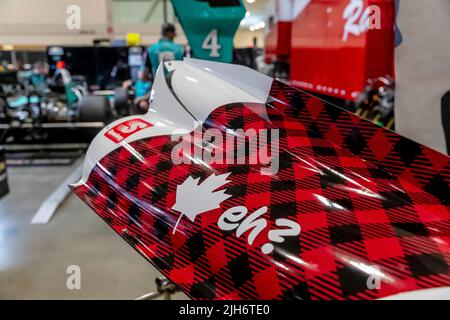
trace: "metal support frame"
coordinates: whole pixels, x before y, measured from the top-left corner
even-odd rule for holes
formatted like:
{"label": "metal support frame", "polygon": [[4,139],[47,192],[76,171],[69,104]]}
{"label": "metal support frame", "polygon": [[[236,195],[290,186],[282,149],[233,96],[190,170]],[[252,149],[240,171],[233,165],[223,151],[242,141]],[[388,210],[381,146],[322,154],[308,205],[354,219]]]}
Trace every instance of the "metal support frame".
{"label": "metal support frame", "polygon": [[156,10],[156,9],[161,1],[162,0],[155,0],[143,20],[145,24],[147,22],[148,22],[153,15]]}
{"label": "metal support frame", "polygon": [[6,152],[22,151],[35,150],[52,150],[50,151],[59,150],[73,149],[77,150],[86,149],[89,145],[86,143],[57,143],[53,144],[6,144],[2,146]]}
{"label": "metal support frame", "polygon": [[103,128],[106,124],[102,122],[62,122],[60,123],[26,123],[0,124],[0,129],[4,130],[18,128],[22,129],[39,128],[47,129],[80,128],[95,128],[93,129]]}
{"label": "metal support frame", "polygon": [[450,91],[449,91],[444,94],[444,95],[441,100],[441,110],[442,122],[446,141],[447,149],[447,154],[449,154],[450,156]]}
{"label": "metal support frame", "polygon": [[162,0],[163,2],[163,22],[166,23],[168,22],[168,13],[167,0]]}
{"label": "metal support frame", "polygon": [[157,277],[155,280],[157,291],[148,293],[134,299],[135,300],[152,300],[157,299],[161,297],[165,300],[171,300],[173,295],[179,291],[179,290],[171,281],[164,277]]}

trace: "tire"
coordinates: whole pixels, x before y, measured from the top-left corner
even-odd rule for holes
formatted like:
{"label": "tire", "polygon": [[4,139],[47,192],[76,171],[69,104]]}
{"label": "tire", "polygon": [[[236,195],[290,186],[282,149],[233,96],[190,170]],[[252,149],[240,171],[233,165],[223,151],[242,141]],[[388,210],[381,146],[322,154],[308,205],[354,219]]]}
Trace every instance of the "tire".
{"label": "tire", "polygon": [[114,107],[118,115],[122,117],[127,116],[130,114],[129,98],[128,94],[128,90],[121,88],[116,88],[114,91]]}
{"label": "tire", "polygon": [[107,98],[103,96],[86,96],[79,102],[78,122],[102,122],[107,123],[111,121],[112,117],[111,107]]}

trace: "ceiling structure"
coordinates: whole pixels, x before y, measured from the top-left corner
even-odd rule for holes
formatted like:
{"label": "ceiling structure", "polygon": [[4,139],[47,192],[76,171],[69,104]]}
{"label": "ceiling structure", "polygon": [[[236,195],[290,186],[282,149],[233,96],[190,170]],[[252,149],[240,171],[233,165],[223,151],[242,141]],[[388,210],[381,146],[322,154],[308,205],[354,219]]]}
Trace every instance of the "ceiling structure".
{"label": "ceiling structure", "polygon": [[267,20],[267,6],[274,0],[242,0],[247,9],[247,13],[245,18],[241,22],[241,28],[248,29],[252,30],[252,31],[264,28]]}

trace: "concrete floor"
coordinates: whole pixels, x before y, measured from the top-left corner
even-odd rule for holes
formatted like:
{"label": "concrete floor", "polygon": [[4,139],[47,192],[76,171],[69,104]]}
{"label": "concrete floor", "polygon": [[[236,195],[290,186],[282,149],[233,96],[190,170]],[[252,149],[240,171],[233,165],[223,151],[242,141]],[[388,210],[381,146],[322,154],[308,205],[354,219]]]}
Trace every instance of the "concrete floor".
{"label": "concrete floor", "polygon": [[[11,193],[0,201],[0,299],[132,299],[155,290],[154,279],[160,274],[154,268],[119,237],[79,199],[71,194],[47,225],[31,225],[30,221],[40,205],[51,193],[75,168],[71,167],[23,167],[7,169]],[[81,290],[70,290],[66,288],[67,267],[71,265],[78,265],[81,270]],[[182,293],[175,295],[175,299],[188,299]]]}

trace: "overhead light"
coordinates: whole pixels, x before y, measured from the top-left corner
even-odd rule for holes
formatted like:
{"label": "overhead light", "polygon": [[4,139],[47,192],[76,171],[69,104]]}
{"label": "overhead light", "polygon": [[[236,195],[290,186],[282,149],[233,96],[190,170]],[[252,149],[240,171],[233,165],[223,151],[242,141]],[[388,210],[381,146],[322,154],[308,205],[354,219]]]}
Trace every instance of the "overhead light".
{"label": "overhead light", "polygon": [[14,46],[10,44],[6,44],[2,46],[2,50],[7,51],[12,51],[14,50]]}
{"label": "overhead light", "polygon": [[247,0],[247,2],[251,4],[255,2],[257,0]]}
{"label": "overhead light", "polygon": [[250,17],[251,13],[248,11],[246,11],[245,16],[241,21],[240,24],[240,26],[244,26],[245,25],[250,23],[248,22],[250,22],[248,18]]}
{"label": "overhead light", "polygon": [[255,31],[265,28],[266,25],[264,21],[261,21],[249,27],[250,31]]}

